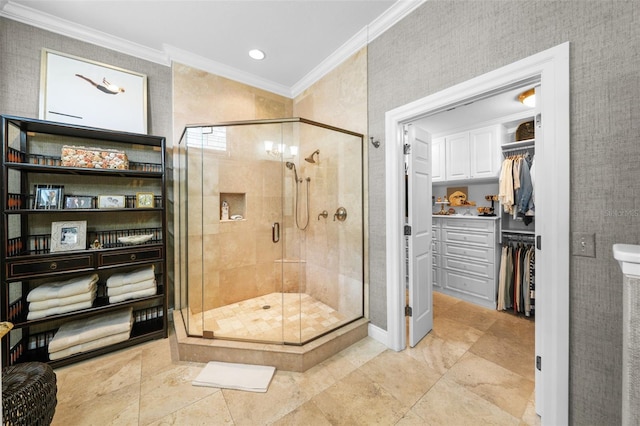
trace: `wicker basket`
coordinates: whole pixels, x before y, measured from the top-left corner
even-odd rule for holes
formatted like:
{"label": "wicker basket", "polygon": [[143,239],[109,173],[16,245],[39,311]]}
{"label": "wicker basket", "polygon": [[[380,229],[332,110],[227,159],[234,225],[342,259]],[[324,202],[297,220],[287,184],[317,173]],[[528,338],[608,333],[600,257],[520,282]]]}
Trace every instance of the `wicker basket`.
{"label": "wicker basket", "polygon": [[520,141],[527,140],[535,138],[535,130],[534,121],[530,121],[522,123],[518,126],[516,132],[516,141]]}
{"label": "wicker basket", "polygon": [[50,425],[53,419],[57,402],[56,394],[57,389],[55,373],[48,364],[37,362],[26,362],[2,368],[2,408],[3,412],[2,419],[4,425]]}

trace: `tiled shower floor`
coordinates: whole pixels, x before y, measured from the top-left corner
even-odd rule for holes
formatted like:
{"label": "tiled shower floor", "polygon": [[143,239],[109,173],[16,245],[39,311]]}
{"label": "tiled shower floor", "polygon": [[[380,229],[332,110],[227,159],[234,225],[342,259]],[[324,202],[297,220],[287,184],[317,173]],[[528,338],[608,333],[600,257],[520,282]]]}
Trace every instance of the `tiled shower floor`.
{"label": "tiled shower floor", "polygon": [[317,336],[346,322],[348,318],[327,305],[304,293],[273,293],[250,299],[207,311],[202,314],[191,314],[189,324],[190,334],[202,334],[202,322],[206,331],[213,331],[214,337],[239,339],[257,341],[299,343]]}

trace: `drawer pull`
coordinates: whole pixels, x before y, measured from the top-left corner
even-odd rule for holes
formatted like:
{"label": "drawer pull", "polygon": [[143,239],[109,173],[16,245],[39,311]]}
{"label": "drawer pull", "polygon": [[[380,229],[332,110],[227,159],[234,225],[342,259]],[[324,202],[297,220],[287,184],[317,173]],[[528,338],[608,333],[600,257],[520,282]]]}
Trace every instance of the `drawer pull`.
{"label": "drawer pull", "polygon": [[136,259],[136,255],[135,254],[131,254],[130,256],[130,260],[133,261],[137,260]]}
{"label": "drawer pull", "polygon": [[53,262],[51,263],[49,268],[52,270],[56,270],[57,268],[57,263],[55,262]]}

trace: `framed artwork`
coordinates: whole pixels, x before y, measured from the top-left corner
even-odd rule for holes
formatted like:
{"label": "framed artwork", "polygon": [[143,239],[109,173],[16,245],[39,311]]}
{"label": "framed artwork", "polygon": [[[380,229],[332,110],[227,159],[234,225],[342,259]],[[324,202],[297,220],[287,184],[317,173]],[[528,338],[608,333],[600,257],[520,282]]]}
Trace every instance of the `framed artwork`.
{"label": "framed artwork", "polygon": [[51,237],[51,252],[58,252],[76,250],[86,250],[86,221],[69,221],[67,222],[52,222]]}
{"label": "framed artwork", "polygon": [[111,208],[125,208],[125,195],[99,195],[98,198],[98,208],[102,208],[106,209]]}
{"label": "framed artwork", "polygon": [[88,209],[93,208],[93,198],[94,197],[90,196],[64,195],[64,209]]}
{"label": "framed artwork", "polygon": [[59,185],[35,185],[35,191],[34,209],[62,209],[63,186]]}
{"label": "framed artwork", "polygon": [[102,128],[135,133],[147,134],[147,79],[146,75],[43,48],[41,56],[41,77],[39,118],[47,120],[77,125]]}
{"label": "framed artwork", "polygon": [[136,194],[136,208],[152,208],[155,206],[154,201],[154,193],[140,192]]}

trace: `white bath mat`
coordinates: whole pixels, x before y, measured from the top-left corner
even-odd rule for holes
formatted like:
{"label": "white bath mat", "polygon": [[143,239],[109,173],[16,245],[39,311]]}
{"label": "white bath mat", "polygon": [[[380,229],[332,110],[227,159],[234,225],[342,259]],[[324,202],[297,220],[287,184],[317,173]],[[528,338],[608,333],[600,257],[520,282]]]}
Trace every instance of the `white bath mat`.
{"label": "white bath mat", "polygon": [[192,383],[192,385],[197,386],[215,387],[248,391],[255,392],[266,392],[275,371],[275,367],[271,366],[265,366],[244,364],[230,363],[212,361],[208,363]]}

